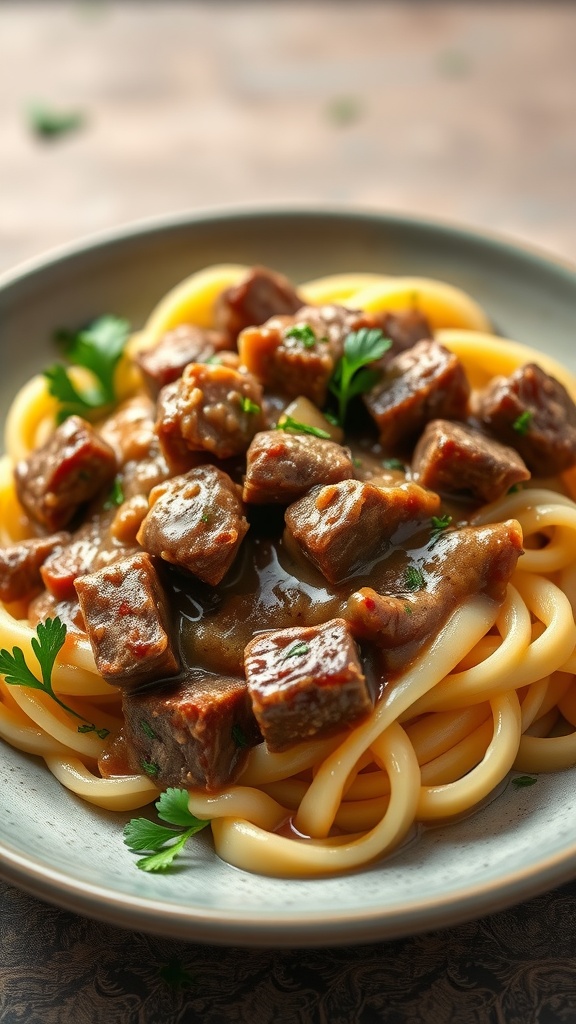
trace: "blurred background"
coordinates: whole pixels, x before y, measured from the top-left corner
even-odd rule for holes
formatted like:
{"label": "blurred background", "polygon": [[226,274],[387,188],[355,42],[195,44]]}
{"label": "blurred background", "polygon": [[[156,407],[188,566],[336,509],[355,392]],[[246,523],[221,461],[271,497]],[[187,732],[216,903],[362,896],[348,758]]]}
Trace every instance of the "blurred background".
{"label": "blurred background", "polygon": [[576,202],[574,192],[576,157],[576,3],[385,2],[310,0],[113,2],[109,0],[0,0],[0,271],[52,246],[139,218],[224,204],[291,202],[344,204],[442,217],[502,231],[576,259]]}

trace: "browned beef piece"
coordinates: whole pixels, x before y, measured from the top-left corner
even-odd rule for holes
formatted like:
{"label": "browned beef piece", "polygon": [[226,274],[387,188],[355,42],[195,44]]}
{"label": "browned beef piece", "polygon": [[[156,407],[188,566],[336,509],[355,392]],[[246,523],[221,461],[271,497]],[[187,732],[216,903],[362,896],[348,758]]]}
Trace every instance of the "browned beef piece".
{"label": "browned beef piece", "polygon": [[161,391],[158,406],[157,434],[167,459],[177,466],[190,452],[209,451],[218,458],[225,459],[245,452],[255,434],[262,427],[262,388],[251,374],[219,365],[189,364],[181,378]]}
{"label": "browned beef piece", "polygon": [[93,515],[72,534],[68,535],[67,543],[59,546],[45,561],[40,570],[41,576],[45,587],[59,601],[76,598],[74,583],[77,577],[85,575],[114,562],[125,556],[135,544],[124,544],[111,535],[110,529],[116,514],[114,510],[108,510]]}
{"label": "browned beef piece", "polygon": [[244,680],[195,671],[177,685],[122,695],[127,742],[137,765],[161,788],[171,786],[187,788],[195,785],[212,792],[234,782],[244,765],[249,748],[260,740]]}
{"label": "browned beef piece", "polygon": [[537,476],[548,476],[564,471],[576,463],[576,406],[563,385],[535,364],[528,364],[516,370],[509,378],[499,376],[493,379],[483,392],[476,396],[475,411],[483,425],[502,442],[515,448],[521,455],[529,469]]}
{"label": "browned beef piece", "polygon": [[150,510],[143,521],[137,536],[139,542],[145,550],[192,573],[211,585],[216,585],[224,576],[237,554],[240,544],[248,529],[238,488],[227,474],[212,465],[194,468],[189,473],[175,477],[154,489],[150,496]]}
{"label": "browned beef piece", "polygon": [[347,480],[340,483],[315,488],[288,508],[285,515],[286,528],[285,539],[289,546],[296,545],[331,583],[337,583],[356,573],[367,569],[392,541],[397,530],[407,522],[429,519],[438,509],[441,501],[437,495],[412,483],[384,488],[356,480]]}
{"label": "browned beef piece", "polygon": [[515,450],[498,442],[463,424],[444,420],[434,420],[427,425],[415,449],[412,462],[412,471],[420,484],[433,490],[450,494],[466,493],[485,502],[491,502],[507,492],[512,485],[530,479],[530,473],[523,461]]}
{"label": "browned beef piece", "polygon": [[233,342],[244,328],[261,324],[276,314],[293,314],[304,304],[288,279],[282,275],[267,268],[258,266],[251,269],[237,285],[225,290],[216,302],[215,311],[215,321],[217,328],[226,332]]}
{"label": "browned beef piece", "polygon": [[152,347],[139,352],[136,357],[136,361],[143,375],[144,381],[150,394],[155,399],[163,386],[176,380],[181,376],[186,366],[191,362],[206,363],[218,352],[229,347],[230,342],[226,334],[212,330],[207,330],[191,324],[182,324],[164,334],[158,343]]}
{"label": "browned beef piece", "polygon": [[383,362],[388,363],[395,355],[412,347],[418,342],[425,339],[432,339],[433,335],[429,322],[421,311],[414,307],[409,309],[390,312],[385,311],[379,314],[373,314],[376,326],[381,327],[384,335],[391,340],[392,346],[383,358]]}
{"label": "browned beef piece", "polygon": [[304,395],[321,408],[326,402],[329,381],[338,360],[342,356],[345,338],[349,333],[374,324],[373,318],[368,314],[334,305],[326,305],[321,307],[302,307],[295,316],[274,317],[261,327],[247,328],[239,338],[239,349],[242,362],[266,387],[293,398]]}
{"label": "browned beef piece", "polygon": [[354,477],[354,468],[349,450],[331,441],[300,433],[289,433],[278,429],[257,433],[248,450],[243,495],[245,501],[257,504],[276,503],[288,504],[305,494],[312,487],[319,484],[334,483]]}
{"label": "browned beef piece", "polygon": [[155,431],[155,406],[150,398],[139,396],[125,401],[105,422],[100,429],[101,436],[114,449],[120,469],[120,479],[123,496],[128,499],[136,495],[147,495],[153,486],[168,478],[170,471],[161,450],[158,438]]}
{"label": "browned beef piece", "polygon": [[100,438],[90,424],[77,416],[71,416],[60,425],[46,444],[32,452],[29,457],[18,462],[15,468],[15,481],[18,497],[26,512],[38,523],[52,531],[57,531],[70,522],[80,507],[95,496],[102,488],[111,483],[116,473],[116,459],[113,449]]}
{"label": "browned beef piece", "polygon": [[54,596],[47,591],[43,591],[37,597],[33,598],[28,607],[28,620],[31,626],[36,627],[40,622],[44,622],[49,618],[59,617],[69,631],[85,633],[85,626],[77,595],[71,600],[58,601]]}
{"label": "browned beef piece", "polygon": [[70,535],[64,531],[44,538],[34,538],[21,541],[0,549],[0,600],[7,602],[15,601],[30,595],[42,588],[41,566],[52,553],[60,549],[69,539]]}
{"label": "browned beef piece", "polygon": [[273,630],[254,637],[245,648],[245,668],[248,687],[255,716],[268,748],[275,753],[312,738],[329,735],[354,724],[372,710],[372,702],[355,643],[344,620],[333,619],[317,626]]}
{"label": "browned beef piece", "polygon": [[369,587],[364,587],[352,594],[348,601],[346,616],[354,635],[372,640],[382,647],[385,667],[400,670],[407,660],[406,647],[433,635],[448,619],[451,613],[467,598],[482,594],[499,603],[503,602],[507,585],[522,552],[522,531],[517,521],[510,520],[502,523],[444,531],[430,544],[428,552],[421,557],[418,569],[421,578],[418,590],[408,586],[397,596],[382,595]]}
{"label": "browned beef piece", "polygon": [[429,420],[438,418],[453,419],[465,419],[470,389],[463,367],[458,357],[436,342],[423,340],[391,360],[381,382],[364,396],[364,401],[380,432],[380,440],[385,449],[393,449],[400,443],[414,437]]}
{"label": "browned beef piece", "polygon": [[108,683],[124,687],[134,687],[175,675],[180,669],[179,660],[171,634],[168,602],[152,560],[147,553],[141,552],[127,557],[109,566],[75,580],[75,586],[98,671]]}

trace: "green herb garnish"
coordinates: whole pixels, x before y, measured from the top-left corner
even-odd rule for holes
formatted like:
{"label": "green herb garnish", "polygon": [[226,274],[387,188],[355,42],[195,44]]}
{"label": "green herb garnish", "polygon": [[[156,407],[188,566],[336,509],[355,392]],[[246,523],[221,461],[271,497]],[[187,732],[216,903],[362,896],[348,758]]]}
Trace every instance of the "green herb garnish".
{"label": "green herb garnish", "polygon": [[174,825],[179,826],[177,830],[160,825],[145,818],[132,819],[123,829],[124,842],[132,853],[145,852],[152,854],[137,861],[137,867],[145,871],[163,871],[170,867],[175,858],[181,853],[188,839],[209,825],[209,821],[199,819],[188,811],[188,793],[186,789],[168,788],[155,804],[160,819]]}
{"label": "green herb garnish", "polygon": [[310,645],[305,642],[299,642],[297,641],[282,657],[280,660],[282,661],[292,657],[302,656],[308,653],[310,649]]}
{"label": "green herb garnish", "polygon": [[260,413],[261,409],[260,405],[254,402],[247,396],[242,396],[242,402],[241,400],[242,408],[243,412],[250,414],[256,414]]}
{"label": "green herb garnish", "polygon": [[366,365],[380,359],[390,347],[392,343],[379,328],[363,328],[347,335],[344,344],[344,353],[337,363],[329,385],[331,391],[338,400],[338,417],[340,424],[344,425],[348,404],[352,398],[367,391],[377,383],[380,378],[380,372],[375,369],[368,369]]}
{"label": "green herb garnish", "polygon": [[291,432],[304,433],[322,439],[330,439],[330,434],[325,430],[305,424],[295,419],[289,415],[285,415],[280,423],[278,423],[276,429]]}
{"label": "green herb garnish", "polygon": [[140,722],[140,726],[144,734],[150,739],[158,739],[157,735],[149,724],[146,720],[142,719]]}
{"label": "green herb garnish", "polygon": [[382,465],[385,469],[392,470],[405,471],[405,465],[400,459],[394,458],[387,458],[382,460]]}
{"label": "green herb garnish", "polygon": [[409,591],[414,592],[423,589],[425,586],[425,582],[424,577],[420,569],[414,565],[410,565],[406,568],[405,575],[405,583],[406,587]]}
{"label": "green herb garnish", "polygon": [[533,413],[529,410],[525,410],[515,420],[512,425],[513,430],[522,436],[525,436],[528,432],[533,415]]}
{"label": "green herb garnish", "polygon": [[405,604],[404,607],[406,614],[410,616],[413,614],[413,610],[409,604]]}
{"label": "green herb garnish", "polygon": [[537,778],[533,776],[523,775],[524,776],[519,776],[512,779],[512,784],[517,788],[524,788],[529,787],[537,783]]}
{"label": "green herb garnish", "polygon": [[78,726],[78,733],[94,732],[103,740],[109,735],[109,730],[98,728],[62,701],[53,690],[51,678],[56,658],[65,641],[67,628],[58,616],[37,625],[36,634],[31,640],[32,649],[41,670],[41,679],[35,676],[27,664],[22,649],[14,647],[11,653],[4,649],[0,650],[0,674],[4,675],[6,684],[21,686],[42,691],[64,710],[85,724]]}
{"label": "green herb garnish", "polygon": [[104,510],[110,510],[115,507],[122,505],[124,501],[124,493],[121,478],[117,476],[114,480],[110,493],[103,506]]}
{"label": "green herb garnish", "polygon": [[316,336],[312,328],[307,324],[296,324],[285,331],[284,336],[285,339],[292,338],[302,342],[305,348],[313,348],[316,342]]}
{"label": "green herb garnish", "polygon": [[145,773],[150,776],[153,777],[157,776],[160,770],[159,765],[155,762],[149,761],[143,758],[140,762],[140,766]]}
{"label": "green herb garnish", "polygon": [[37,136],[44,139],[54,139],[77,130],[84,125],[85,117],[80,111],[57,111],[42,103],[33,103],[28,108],[27,113],[29,126],[32,132]]}
{"label": "green herb garnish", "polygon": [[44,375],[48,382],[49,393],[59,401],[60,405],[57,415],[58,422],[63,422],[68,416],[76,414],[86,419],[98,418],[111,405],[117,400],[114,378],[117,365],[123,353],[129,332],[128,321],[112,316],[102,316],[84,330],[75,333],[62,330],[57,333],[56,338],[61,345],[66,357],[71,364],[85,368],[94,375],[95,381],[93,386],[79,390],[72,380],[65,366],[59,362],[44,370]]}
{"label": "green herb garnish", "polygon": [[431,517],[431,524],[432,528],[431,533],[432,539],[436,539],[443,531],[447,529],[452,521],[452,517],[447,514],[438,517],[434,516]]}

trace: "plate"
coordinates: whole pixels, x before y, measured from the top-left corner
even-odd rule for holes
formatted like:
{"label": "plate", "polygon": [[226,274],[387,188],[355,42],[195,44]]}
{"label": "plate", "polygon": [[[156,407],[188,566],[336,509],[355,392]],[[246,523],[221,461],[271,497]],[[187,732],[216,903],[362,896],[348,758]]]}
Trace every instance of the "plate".
{"label": "plate", "polygon": [[[0,746],[0,876],[62,907],[128,927],[196,941],[265,946],[326,945],[397,937],[478,917],[529,897],[576,875],[576,770],[540,777],[536,786],[517,790],[509,781],[489,803],[469,817],[451,825],[426,829],[385,861],[353,874],[334,878],[296,881],[265,878],[245,873],[219,861],[204,833],[191,843],[180,867],[165,876],[140,873],[122,842],[121,827],[130,815],[109,814],[85,804],[58,784],[38,759]],[[265,263],[299,280],[340,271],[370,271],[429,276],[447,280],[467,290],[482,304],[501,333],[544,350],[576,369],[573,345],[576,302],[576,268],[500,239],[447,225],[375,213],[286,209],[194,214],[129,228],[27,265],[0,280],[0,407],[4,414],[14,390],[53,357],[49,337],[54,326],[79,323],[108,311],[127,317],[139,326],[160,297],[174,284],[194,270],[216,262]]]}

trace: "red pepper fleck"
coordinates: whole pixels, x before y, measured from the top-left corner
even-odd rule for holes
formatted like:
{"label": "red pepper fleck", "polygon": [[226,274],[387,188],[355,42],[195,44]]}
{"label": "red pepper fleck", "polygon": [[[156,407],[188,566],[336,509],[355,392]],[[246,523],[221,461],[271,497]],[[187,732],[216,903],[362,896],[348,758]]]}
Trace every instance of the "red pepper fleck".
{"label": "red pepper fleck", "polygon": [[131,607],[127,601],[123,600],[120,604],[118,608],[118,614],[123,616],[131,614]]}
{"label": "red pepper fleck", "polygon": [[365,597],[364,600],[365,607],[367,611],[374,611],[376,606],[376,602],[371,597]]}

